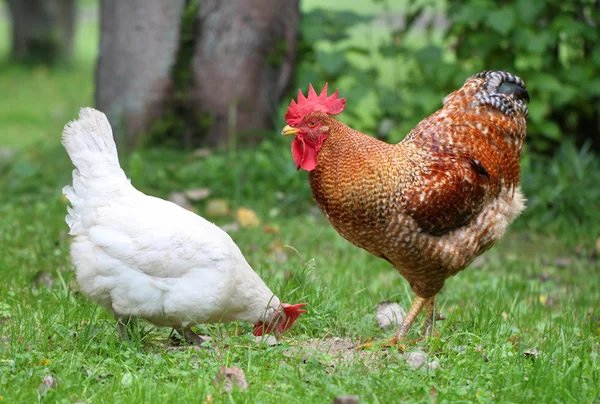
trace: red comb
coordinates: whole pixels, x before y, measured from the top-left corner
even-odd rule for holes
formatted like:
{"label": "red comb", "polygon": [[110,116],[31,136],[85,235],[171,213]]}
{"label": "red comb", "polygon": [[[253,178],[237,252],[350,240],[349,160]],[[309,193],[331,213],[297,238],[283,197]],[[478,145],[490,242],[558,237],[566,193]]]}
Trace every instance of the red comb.
{"label": "red comb", "polygon": [[302,92],[298,89],[298,101],[292,100],[286,112],[285,117],[287,124],[293,126],[299,124],[302,120],[304,116],[312,112],[319,111],[323,111],[330,115],[336,115],[342,112],[345,107],[345,98],[338,98],[338,88],[331,96],[327,97],[328,84],[326,83],[321,93],[317,95],[311,83],[309,86],[308,97],[305,97]]}

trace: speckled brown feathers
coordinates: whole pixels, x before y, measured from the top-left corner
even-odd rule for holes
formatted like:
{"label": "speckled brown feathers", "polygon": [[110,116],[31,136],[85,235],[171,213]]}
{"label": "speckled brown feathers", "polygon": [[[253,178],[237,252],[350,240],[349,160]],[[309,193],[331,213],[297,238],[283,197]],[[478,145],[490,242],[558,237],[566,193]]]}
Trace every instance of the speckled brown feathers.
{"label": "speckled brown feathers", "polygon": [[441,289],[446,279],[463,269],[477,256],[492,246],[504,233],[507,227],[524,208],[524,200],[519,187],[520,170],[519,161],[526,133],[527,109],[525,102],[528,98],[524,83],[517,77],[505,72],[483,72],[467,80],[463,87],[446,97],[443,108],[424,120],[399,144],[391,145],[353,130],[322,111],[312,112],[304,120],[315,119],[330,131],[318,153],[318,164],[310,173],[310,183],[315,201],[339,233],[350,242],[392,263],[408,281],[418,296],[426,298],[433,296]]}

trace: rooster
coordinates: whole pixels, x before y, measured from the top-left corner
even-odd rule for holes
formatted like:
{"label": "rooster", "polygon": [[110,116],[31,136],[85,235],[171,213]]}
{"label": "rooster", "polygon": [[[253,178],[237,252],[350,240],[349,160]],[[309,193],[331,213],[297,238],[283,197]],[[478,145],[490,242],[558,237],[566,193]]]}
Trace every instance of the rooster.
{"label": "rooster", "polygon": [[91,108],[83,108],[78,120],[66,124],[61,140],[76,168],[73,172],[73,185],[64,187],[63,192],[71,203],[66,220],[74,239],[71,245],[71,254],[80,287],[90,298],[113,313],[118,321],[122,338],[124,334],[124,320],[131,318],[143,318],[158,326],[172,327],[193,343],[200,344],[204,341],[190,329],[199,323],[241,320],[254,324],[254,336],[269,333],[279,334],[292,326],[306,304],[291,305],[282,303],[251,268],[237,246],[224,231],[201,217],[170,202],[144,194],[133,187],[120,166],[110,124],[104,114]]}
{"label": "rooster", "polygon": [[423,333],[430,336],[433,324],[436,294],[441,290],[446,279],[466,268],[475,258],[494,245],[524,208],[525,200],[519,185],[520,173],[519,163],[526,134],[529,96],[523,81],[510,73],[501,71],[486,71],[468,78],[463,87],[447,96],[441,109],[422,121],[399,144],[389,144],[356,131],[331,116],[343,112],[346,100],[338,97],[338,91],[328,97],[326,86],[318,96],[311,84],[306,98],[299,90],[297,103],[293,99],[285,115],[288,124],[281,134],[295,136],[292,145],[292,157],[298,169],[309,171],[309,180],[314,200],[339,234],[355,245],[391,263],[409,283],[416,297],[396,333],[397,340],[405,337],[419,312],[427,306],[427,313]]}

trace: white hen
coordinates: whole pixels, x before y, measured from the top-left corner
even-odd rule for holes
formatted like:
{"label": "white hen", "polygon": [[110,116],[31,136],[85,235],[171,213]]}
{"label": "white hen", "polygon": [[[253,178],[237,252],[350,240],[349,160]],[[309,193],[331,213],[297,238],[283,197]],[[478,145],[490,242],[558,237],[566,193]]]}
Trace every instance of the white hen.
{"label": "white hen", "polygon": [[284,332],[304,310],[300,310],[305,304],[292,305],[282,304],[249,265],[237,246],[224,231],[201,217],[170,202],[144,194],[133,187],[120,166],[110,124],[103,113],[90,108],[80,110],[79,120],[66,124],[62,136],[62,142],[76,168],[73,172],[73,185],[64,187],[63,192],[71,203],[66,220],[74,239],[70,249],[81,289],[92,299],[112,312],[117,319],[136,317],[145,319],[156,325],[170,327],[183,332],[185,337],[198,344],[202,340],[189,329],[195,324],[241,320],[255,324],[254,335],[260,335],[264,332]]}

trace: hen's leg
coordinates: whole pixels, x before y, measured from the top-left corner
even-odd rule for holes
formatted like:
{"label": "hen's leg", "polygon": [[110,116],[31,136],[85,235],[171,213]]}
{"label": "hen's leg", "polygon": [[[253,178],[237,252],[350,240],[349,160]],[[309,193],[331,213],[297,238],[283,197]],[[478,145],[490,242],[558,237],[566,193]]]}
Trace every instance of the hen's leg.
{"label": "hen's leg", "polygon": [[401,323],[395,336],[396,339],[403,339],[406,335],[410,329],[413,323],[417,316],[424,306],[430,302],[435,300],[435,297],[427,298],[416,296],[407,314]]}
{"label": "hen's leg", "polygon": [[129,334],[131,331],[131,327],[134,323],[134,319],[130,317],[122,317],[115,314],[115,318],[117,322],[120,337],[122,341],[125,341],[129,339]]}
{"label": "hen's leg", "polygon": [[205,340],[195,333],[190,329],[182,329],[184,330],[173,329],[176,331],[192,344],[200,346]]}

